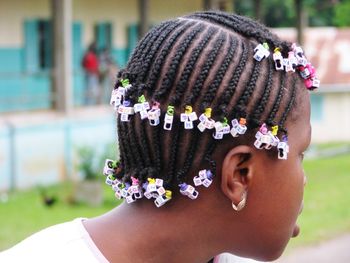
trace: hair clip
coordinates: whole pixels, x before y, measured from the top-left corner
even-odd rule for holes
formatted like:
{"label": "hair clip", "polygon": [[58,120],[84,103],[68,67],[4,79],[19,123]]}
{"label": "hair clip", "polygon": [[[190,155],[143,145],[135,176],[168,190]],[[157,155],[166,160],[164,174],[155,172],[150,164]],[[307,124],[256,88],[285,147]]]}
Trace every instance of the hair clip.
{"label": "hair clip", "polygon": [[162,206],[166,203],[171,200],[172,196],[172,191],[168,190],[166,190],[164,194],[158,196],[154,202],[156,206],[157,208],[158,206],[158,208]]}
{"label": "hair clip", "polygon": [[191,106],[187,105],[185,107],[185,112],[180,114],[180,121],[183,122],[184,122],[184,128],[187,129],[193,129],[193,122],[198,119],[196,112],[193,112],[193,110]]}
{"label": "hair clip", "polygon": [[180,189],[180,193],[183,195],[187,196],[191,199],[193,200],[197,198],[199,194],[198,191],[196,191],[194,187],[185,183],[180,183],[182,184],[179,184]]}
{"label": "hair clip", "polygon": [[219,122],[219,121],[215,123],[215,132],[213,133],[213,137],[216,139],[222,139],[224,135],[230,133],[230,127],[228,123],[228,121],[226,117],[224,117],[222,122]]}
{"label": "hair clip", "polygon": [[288,137],[287,135],[283,135],[282,140],[279,142],[277,147],[278,151],[278,159],[282,159],[286,160],[289,152]]}
{"label": "hair clip", "polygon": [[288,59],[284,60],[286,64],[285,65],[285,71],[288,72],[295,72],[295,70],[298,64],[297,58],[296,58],[294,53],[293,51],[289,51],[288,54]]}
{"label": "hair clip", "polygon": [[240,120],[234,119],[231,121],[232,127],[230,131],[231,135],[234,137],[238,137],[238,135],[244,135],[247,130],[246,123],[246,119],[244,118],[240,118]]}
{"label": "hair clip", "polygon": [[320,84],[320,80],[319,79],[315,77],[316,78],[312,78],[304,80],[304,83],[307,89],[312,90],[319,88]]}
{"label": "hair clip", "polygon": [[110,159],[106,159],[105,162],[105,164],[103,170],[103,174],[106,176],[111,175],[112,173],[112,175],[116,174],[116,173],[115,169],[120,165],[120,161],[115,161]]}
{"label": "hair clip", "polygon": [[128,194],[133,196],[132,200],[140,199],[144,196],[143,195],[142,189],[139,184],[139,180],[137,178],[131,177],[132,183],[132,184],[128,189]]}
{"label": "hair clip", "polygon": [[299,66],[305,66],[308,62],[304,54],[304,53],[303,49],[299,46],[297,46],[294,42],[292,45],[292,50],[293,50]]}
{"label": "hair clip", "polygon": [[115,110],[119,109],[118,108],[121,104],[122,98],[122,94],[119,89],[118,87],[117,89],[113,89],[112,92],[110,101],[110,105],[114,107]]}
{"label": "hair clip", "polygon": [[129,79],[121,79],[120,82],[125,89],[128,89],[132,87],[132,86],[129,81]]}
{"label": "hair clip", "polygon": [[280,141],[278,137],[277,136],[279,127],[277,126],[279,125],[276,125],[271,127],[271,131],[268,132],[268,135],[270,135],[271,141],[271,147],[277,147],[277,146]]}
{"label": "hair clip", "polygon": [[254,145],[257,149],[261,149],[266,148],[264,149],[269,149],[272,147],[271,144],[271,138],[268,133],[268,130],[265,123],[263,123],[259,129],[255,136],[256,140],[255,139]]}
{"label": "hair clip", "polygon": [[282,70],[284,69],[283,58],[281,52],[280,53],[281,49],[277,47],[274,50],[273,59],[275,63],[275,69],[278,70]]}
{"label": "hair clip", "polygon": [[315,76],[315,70],[313,66],[309,63],[304,66],[299,66],[298,69],[301,77],[306,80],[307,79],[308,79]]}
{"label": "hair clip", "polygon": [[118,181],[117,183],[112,186],[112,187],[115,192],[115,196],[117,199],[121,199],[124,198],[124,194],[123,196],[122,191],[125,187],[125,184],[122,182]]}
{"label": "hair clip", "polygon": [[210,170],[206,170],[204,169],[199,171],[198,176],[195,176],[193,179],[194,185],[197,186],[203,185],[208,188],[211,184],[213,180],[213,176],[214,177],[211,171]]}
{"label": "hair clip", "polygon": [[161,103],[154,101],[152,107],[150,111],[148,111],[148,116],[149,122],[151,126],[157,126],[160,122],[160,118],[161,112],[159,107]]}
{"label": "hair clip", "polygon": [[123,122],[127,122],[129,121],[129,117],[130,115],[134,115],[134,108],[131,106],[129,105],[131,104],[130,101],[126,100],[124,100],[123,103],[123,105],[119,106],[118,111],[119,114],[121,114],[121,121]]}
{"label": "hair clip", "polygon": [[142,120],[147,118],[148,116],[148,112],[147,112],[150,108],[150,106],[148,102],[146,100],[144,95],[142,95],[138,97],[138,104],[137,102],[134,106],[134,109],[135,113],[140,113],[140,116]]}
{"label": "hair clip", "polygon": [[171,130],[172,128],[172,124],[173,122],[175,109],[174,106],[169,105],[167,108],[167,109],[164,119],[164,123],[163,128],[166,130]]}
{"label": "hair clip", "polygon": [[202,132],[206,129],[213,129],[215,126],[215,121],[211,119],[212,108],[206,108],[204,112],[204,113],[201,114],[199,118],[200,123],[198,124],[197,128]]}
{"label": "hair clip", "polygon": [[265,41],[263,44],[259,44],[259,45],[255,47],[254,52],[254,56],[253,56],[255,60],[260,61],[265,58],[266,58],[270,55],[269,46]]}
{"label": "hair clip", "polygon": [[120,82],[122,84],[118,88],[113,90],[112,93],[110,103],[114,107],[116,111],[120,105],[121,105],[123,97],[125,97],[126,90],[127,91],[132,85],[130,84],[128,79],[121,79]]}

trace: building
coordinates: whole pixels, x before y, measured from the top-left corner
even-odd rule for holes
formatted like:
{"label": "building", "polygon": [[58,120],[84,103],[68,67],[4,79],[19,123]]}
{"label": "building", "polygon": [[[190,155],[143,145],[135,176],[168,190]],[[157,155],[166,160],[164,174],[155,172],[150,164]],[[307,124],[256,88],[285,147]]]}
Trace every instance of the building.
{"label": "building", "polygon": [[[350,141],[350,52],[350,29],[326,28],[307,28],[305,31],[305,43],[303,47],[308,58],[313,64],[317,70],[317,74],[321,81],[321,88],[311,93],[311,100],[312,110],[311,114],[312,130],[312,142]],[[295,29],[273,29],[277,34],[283,38],[290,41],[295,41],[296,37],[296,33]]]}

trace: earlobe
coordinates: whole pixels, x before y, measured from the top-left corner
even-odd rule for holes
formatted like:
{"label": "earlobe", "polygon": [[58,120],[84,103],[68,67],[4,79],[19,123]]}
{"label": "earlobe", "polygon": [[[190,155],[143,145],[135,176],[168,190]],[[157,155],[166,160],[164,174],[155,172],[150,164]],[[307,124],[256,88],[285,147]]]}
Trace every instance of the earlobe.
{"label": "earlobe", "polygon": [[254,170],[252,159],[253,152],[251,147],[243,145],[241,145],[232,149],[227,153],[225,157],[222,165],[221,180],[221,188],[223,192],[232,203],[235,210],[241,210],[236,208],[241,208],[242,204],[244,207],[244,200],[246,196],[248,189],[248,182],[252,179],[252,175]]}

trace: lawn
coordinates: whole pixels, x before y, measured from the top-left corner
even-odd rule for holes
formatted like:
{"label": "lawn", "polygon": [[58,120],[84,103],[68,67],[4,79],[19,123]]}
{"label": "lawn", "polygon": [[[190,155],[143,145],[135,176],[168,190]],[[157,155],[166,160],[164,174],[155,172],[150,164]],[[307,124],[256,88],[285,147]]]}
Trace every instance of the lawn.
{"label": "lawn", "polygon": [[[313,243],[330,238],[345,232],[350,232],[350,195],[348,189],[350,185],[350,155],[343,155],[326,159],[306,160],[304,163],[305,169],[308,179],[308,183],[305,190],[305,205],[303,213],[300,217],[299,221],[301,228],[301,236],[291,241],[290,247]],[[105,195],[105,201],[103,205],[99,207],[90,207],[85,204],[72,205],[70,202],[73,190],[72,185],[68,183],[66,184],[54,186],[47,189],[48,194],[56,196],[58,201],[51,207],[46,207],[43,203],[38,189],[33,189],[28,191],[11,193],[8,197],[8,202],[5,196],[0,197],[0,251],[9,247],[30,234],[35,232],[44,227],[76,218],[77,217],[91,217],[98,215],[114,207],[119,204],[114,198],[110,188],[104,185]]]}
{"label": "lawn", "polygon": [[316,243],[326,240],[346,232],[350,232],[350,194],[349,190],[350,182],[350,154],[330,158],[313,160],[305,160],[304,166],[308,181],[305,189],[304,208],[303,212],[300,217],[298,222],[301,227],[301,233],[300,237],[293,239],[289,245],[291,247],[300,246],[305,244]]}

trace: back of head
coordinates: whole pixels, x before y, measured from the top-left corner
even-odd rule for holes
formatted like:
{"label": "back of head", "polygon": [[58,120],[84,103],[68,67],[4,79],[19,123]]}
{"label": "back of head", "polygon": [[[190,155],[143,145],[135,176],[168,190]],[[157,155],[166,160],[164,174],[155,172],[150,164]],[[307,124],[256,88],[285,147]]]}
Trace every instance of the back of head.
{"label": "back of head", "polygon": [[[292,47],[290,43],[282,41],[261,24],[242,16],[218,12],[199,12],[187,16],[165,22],[155,27],[139,42],[126,67],[119,74],[115,89],[121,86],[121,81],[127,79],[132,86],[126,92],[124,100],[134,105],[143,94],[145,100],[161,109],[161,121],[170,110],[173,119],[171,130],[163,129],[163,123],[155,126],[150,125],[148,120],[134,116],[126,121],[118,120],[118,132],[121,162],[123,169],[123,179],[129,182],[131,177],[138,178],[141,183],[147,182],[147,178],[160,178],[164,180],[165,188],[173,190],[179,184],[187,181],[190,170],[210,169],[214,175],[216,171],[216,160],[212,156],[219,144],[228,147],[243,143],[251,143],[257,127],[265,123],[269,126],[278,126],[280,136],[288,133],[285,125],[289,112],[293,109],[298,92],[297,84],[299,77],[295,74],[289,74],[284,71],[276,71],[271,56],[261,61],[254,60],[254,50],[259,43],[267,43],[272,50],[278,48],[283,55],[287,56]],[[246,135],[235,138],[227,135],[221,140],[216,140],[209,131],[202,132],[195,127],[186,129],[180,119],[180,113],[192,111],[198,114],[204,113],[211,118],[222,123],[236,119],[245,121],[248,131]]]}

